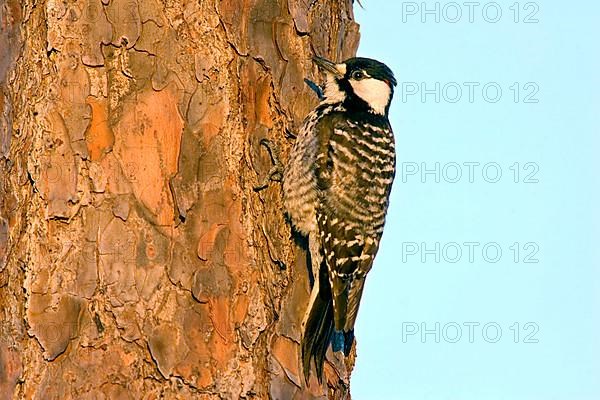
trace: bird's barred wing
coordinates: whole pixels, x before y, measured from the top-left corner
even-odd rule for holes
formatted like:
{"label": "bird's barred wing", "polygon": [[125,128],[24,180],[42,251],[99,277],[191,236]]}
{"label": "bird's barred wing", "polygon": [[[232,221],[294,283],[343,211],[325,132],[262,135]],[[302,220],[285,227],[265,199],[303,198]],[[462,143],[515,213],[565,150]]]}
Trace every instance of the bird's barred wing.
{"label": "bird's barred wing", "polygon": [[324,211],[318,210],[317,216],[325,260],[328,268],[328,276],[331,289],[333,304],[335,329],[339,331],[351,331],[354,326],[367,273],[371,268],[378,245],[372,238],[366,238],[359,227],[354,227],[344,222]]}
{"label": "bird's barred wing", "polygon": [[[389,162],[383,159],[379,154],[371,149],[376,145],[369,142],[364,130],[351,123],[343,116],[333,114],[324,118],[316,127],[320,147],[317,153],[316,178],[319,191],[319,204],[317,208],[317,219],[321,243],[328,270],[329,282],[331,286],[334,312],[335,330],[352,331],[356,318],[366,276],[372,265],[379,244],[387,207],[387,198],[393,177],[393,148]],[[392,164],[388,172],[386,164]]]}

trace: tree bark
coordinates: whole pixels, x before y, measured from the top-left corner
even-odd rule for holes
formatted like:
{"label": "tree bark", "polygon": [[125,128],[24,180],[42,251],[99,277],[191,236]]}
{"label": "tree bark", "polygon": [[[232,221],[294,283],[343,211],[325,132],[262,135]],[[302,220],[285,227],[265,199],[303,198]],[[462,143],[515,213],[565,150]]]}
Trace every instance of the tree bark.
{"label": "tree bark", "polygon": [[293,132],[317,100],[302,78],[319,79],[310,57],[316,53],[339,61],[355,54],[359,36],[350,0],[203,0],[186,2],[171,0],[78,0],[66,1],[2,0],[0,6],[0,399],[230,399],[245,398],[272,399],[349,398],[349,376],[354,361],[329,353],[324,384],[304,384],[299,367],[300,323],[307,303],[309,287],[305,250],[293,237],[283,212],[279,183],[257,194],[253,188],[272,166],[269,154],[259,143],[265,137],[280,145],[284,162],[293,140],[286,132]]}

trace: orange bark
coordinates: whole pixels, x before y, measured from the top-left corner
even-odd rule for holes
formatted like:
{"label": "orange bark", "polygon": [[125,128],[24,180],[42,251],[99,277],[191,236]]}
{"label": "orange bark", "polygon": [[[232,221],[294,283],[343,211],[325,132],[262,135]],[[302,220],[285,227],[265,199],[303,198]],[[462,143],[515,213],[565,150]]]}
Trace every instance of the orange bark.
{"label": "orange bark", "polygon": [[296,244],[282,212],[280,187],[276,184],[258,194],[252,189],[270,168],[270,157],[259,142],[265,137],[281,146],[284,159],[292,143],[285,131],[294,131],[317,100],[302,78],[319,79],[310,58],[315,52],[340,61],[354,54],[358,41],[358,26],[353,20],[351,1],[262,0],[182,1],[96,0],[36,2],[8,0],[0,5],[0,344],[0,398],[38,399],[271,398],[275,399],[348,398],[351,362],[330,353],[324,385],[302,383],[298,361],[299,325],[307,302],[309,288],[305,251]]}

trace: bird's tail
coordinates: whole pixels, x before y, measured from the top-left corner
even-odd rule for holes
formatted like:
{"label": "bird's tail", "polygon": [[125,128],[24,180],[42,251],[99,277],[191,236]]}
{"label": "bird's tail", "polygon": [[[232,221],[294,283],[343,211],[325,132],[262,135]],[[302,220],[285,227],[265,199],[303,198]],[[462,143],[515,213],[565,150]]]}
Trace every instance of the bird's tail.
{"label": "bird's tail", "polygon": [[309,304],[309,308],[307,316],[305,320],[301,345],[303,369],[305,381],[308,384],[311,364],[311,360],[314,360],[319,383],[322,383],[323,371],[323,367],[327,350],[331,342],[334,330],[333,309],[332,299],[327,276],[320,276],[318,281],[315,281],[315,285]]}

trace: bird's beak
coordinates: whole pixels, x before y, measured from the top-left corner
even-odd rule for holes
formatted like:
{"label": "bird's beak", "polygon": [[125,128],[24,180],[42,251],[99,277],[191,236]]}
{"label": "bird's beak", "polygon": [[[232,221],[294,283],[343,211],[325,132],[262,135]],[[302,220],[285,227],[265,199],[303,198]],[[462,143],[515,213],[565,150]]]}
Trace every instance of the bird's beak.
{"label": "bird's beak", "polygon": [[344,77],[346,70],[345,72],[346,67],[345,64],[336,64],[322,57],[314,56],[313,61],[320,67],[327,72],[328,72],[339,78]]}

